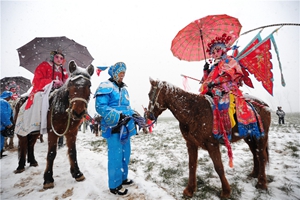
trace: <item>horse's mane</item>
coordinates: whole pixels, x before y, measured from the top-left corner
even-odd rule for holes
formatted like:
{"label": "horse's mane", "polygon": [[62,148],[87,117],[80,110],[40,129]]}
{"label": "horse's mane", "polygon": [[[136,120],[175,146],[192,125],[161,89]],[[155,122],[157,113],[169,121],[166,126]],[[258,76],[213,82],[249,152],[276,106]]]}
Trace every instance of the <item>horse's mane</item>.
{"label": "horse's mane", "polygon": [[77,67],[75,71],[70,74],[70,76],[62,87],[54,91],[50,94],[50,99],[49,97],[50,102],[50,106],[57,112],[65,112],[66,110],[69,106],[69,101],[68,96],[69,94],[68,89],[67,87],[70,80],[74,80],[78,78],[83,77],[90,80],[90,76],[91,77],[87,71],[83,68],[79,67]]}
{"label": "horse's mane", "polygon": [[62,87],[54,91],[50,94],[49,103],[50,101],[50,106],[57,112],[65,112],[66,110],[69,106],[68,92],[67,88],[68,80]]}
{"label": "horse's mane", "polygon": [[158,87],[161,88],[164,86],[166,87],[166,91],[169,93],[173,93],[174,92],[180,94],[188,95],[188,97],[194,98],[198,98],[203,95],[201,95],[189,92],[182,89],[181,88],[170,83],[165,81],[158,81]]}
{"label": "horse's mane", "polygon": [[[195,99],[199,99],[203,98],[207,100],[211,105],[211,106],[213,105],[213,101],[211,96],[207,95],[201,95],[189,92],[182,89],[165,81],[158,81],[158,87],[160,88],[164,86],[166,87],[166,91],[169,92],[167,93],[174,92],[180,95],[177,96],[185,96],[186,99],[194,98]],[[270,110],[268,104],[256,97],[248,94],[243,94],[244,97],[246,101],[254,103],[257,102],[257,104],[267,110]],[[180,99],[180,97],[175,97],[178,99]]]}

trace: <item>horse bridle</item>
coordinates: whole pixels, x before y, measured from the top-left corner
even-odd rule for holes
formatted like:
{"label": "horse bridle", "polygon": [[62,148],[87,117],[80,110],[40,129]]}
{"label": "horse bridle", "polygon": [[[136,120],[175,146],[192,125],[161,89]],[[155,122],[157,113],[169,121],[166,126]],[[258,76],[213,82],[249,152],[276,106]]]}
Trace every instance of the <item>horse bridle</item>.
{"label": "horse bridle", "polygon": [[[51,113],[51,127],[53,131],[56,135],[60,137],[65,135],[69,129],[71,119],[72,115],[72,104],[76,101],[82,101],[86,104],[86,108],[88,105],[88,101],[86,99],[79,97],[75,97],[73,98],[69,98],[69,106],[66,110],[66,111],[68,115],[67,126],[65,130],[62,134],[60,134],[54,129],[53,122],[53,117],[52,119],[53,113],[53,108],[52,106]],[[69,80],[71,81],[75,79],[80,78],[80,77],[85,79],[89,81],[90,81],[90,79],[82,75],[78,75]],[[75,118],[74,120],[76,120]]]}
{"label": "horse bridle", "polygon": [[[154,90],[153,93],[152,98],[150,98],[150,108],[149,112],[152,113],[153,110],[156,105],[158,109],[163,110],[167,109],[168,108],[161,107],[159,103],[157,101],[158,98],[161,90],[162,88],[163,87],[153,86],[152,86]],[[156,92],[159,87],[158,93],[157,91],[157,95]]]}

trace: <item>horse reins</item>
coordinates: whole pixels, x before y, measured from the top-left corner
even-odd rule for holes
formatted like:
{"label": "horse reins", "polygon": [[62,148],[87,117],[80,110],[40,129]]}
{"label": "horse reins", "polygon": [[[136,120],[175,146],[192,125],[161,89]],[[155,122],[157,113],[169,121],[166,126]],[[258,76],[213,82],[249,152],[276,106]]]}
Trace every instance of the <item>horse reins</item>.
{"label": "horse reins", "polygon": [[[73,102],[78,101],[83,101],[86,105],[86,106],[88,105],[88,101],[86,99],[79,97],[75,97],[73,98],[69,98],[69,108],[66,109],[66,111],[68,115],[67,126],[65,130],[62,134],[60,134],[54,129],[53,122],[53,108],[52,106],[51,113],[51,119],[50,117],[51,127],[52,129],[55,134],[60,137],[65,135],[68,132],[70,124],[71,118],[71,110],[72,112],[71,106]],[[85,77],[82,75],[78,75],[71,79],[71,81],[80,77],[90,81],[90,79]]]}

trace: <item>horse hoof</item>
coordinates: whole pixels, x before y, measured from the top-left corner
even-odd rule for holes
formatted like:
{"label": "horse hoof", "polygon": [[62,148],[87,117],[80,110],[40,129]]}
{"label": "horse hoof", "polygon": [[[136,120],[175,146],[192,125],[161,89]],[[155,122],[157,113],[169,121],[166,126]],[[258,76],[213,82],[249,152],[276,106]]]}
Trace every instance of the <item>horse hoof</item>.
{"label": "horse hoof", "polygon": [[184,192],[183,190],[183,195],[189,198],[192,198],[193,196],[193,191],[191,191],[187,188],[185,188]]}
{"label": "horse hoof", "polygon": [[255,189],[267,190],[267,186],[268,185],[264,184],[257,183],[255,187],[257,188]]}
{"label": "horse hoof", "polygon": [[230,194],[231,192],[228,193],[227,191],[226,193],[222,191],[220,196],[222,200],[224,198],[225,199],[230,198]]}
{"label": "horse hoof", "polygon": [[13,172],[16,174],[21,173],[25,171],[25,168],[21,169],[17,169]]}
{"label": "horse hoof", "polygon": [[74,179],[78,182],[85,180],[85,178],[83,174],[82,176],[81,176],[77,178]]}
{"label": "horse hoof", "polygon": [[36,162],[34,163],[30,163],[30,166],[34,166],[34,167],[38,166],[38,163]]}
{"label": "horse hoof", "polygon": [[51,183],[47,183],[43,185],[43,189],[49,189],[54,188],[54,184],[52,181]]}

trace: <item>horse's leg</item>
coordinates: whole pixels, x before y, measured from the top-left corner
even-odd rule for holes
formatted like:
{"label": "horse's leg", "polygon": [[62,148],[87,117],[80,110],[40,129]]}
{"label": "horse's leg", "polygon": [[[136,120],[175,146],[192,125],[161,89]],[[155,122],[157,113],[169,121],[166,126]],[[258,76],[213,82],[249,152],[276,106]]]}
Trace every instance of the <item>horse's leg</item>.
{"label": "horse's leg", "polygon": [[70,164],[70,171],[73,178],[75,178],[76,181],[83,181],[85,178],[83,174],[80,170],[78,166],[77,158],[76,143],[76,137],[77,133],[75,134],[70,133],[66,135],[66,140],[68,148],[68,152]]}
{"label": "horse's leg", "polygon": [[30,134],[26,137],[28,137],[28,155],[27,160],[28,158],[27,162],[30,163],[30,166],[34,166],[34,167],[38,166],[38,162],[35,160],[34,151],[34,146],[39,136],[40,135],[36,133],[34,134]]}
{"label": "horse's leg", "polygon": [[14,140],[14,134],[13,137],[9,138],[9,142],[8,147],[9,149],[13,149],[14,147],[13,138]]}
{"label": "horse's leg", "polygon": [[23,137],[24,136],[17,135],[18,139],[19,139],[18,146],[18,158],[19,160],[17,169],[13,172],[16,173],[23,173],[21,172],[25,171],[25,166],[27,151],[28,142],[28,138],[27,136]]}
{"label": "horse's leg", "polygon": [[256,178],[258,177],[259,169],[259,164],[257,152],[257,147],[256,143],[254,139],[250,137],[245,138],[244,140],[248,145],[252,153],[253,157],[253,164],[254,164],[252,172],[247,176],[251,177]]}
{"label": "horse's leg", "polygon": [[256,185],[256,189],[257,188],[265,190],[267,189],[267,176],[266,178],[265,168],[268,161],[268,146],[267,142],[268,140],[266,135],[265,137],[261,138],[257,141],[258,145],[258,160],[259,164],[258,175],[258,181]]}
{"label": "horse's leg", "polygon": [[56,156],[57,152],[57,148],[58,136],[57,136],[52,132],[48,132],[48,146],[47,161],[46,168],[44,172],[44,179],[43,188],[45,189],[49,189],[54,187],[53,170],[53,166],[54,160]]}
{"label": "horse's leg", "polygon": [[229,198],[231,193],[231,189],[229,184],[226,178],[220,152],[219,145],[217,144],[213,144],[209,143],[207,146],[206,144],[207,150],[213,162],[215,170],[219,176],[220,180],[221,180],[222,186],[221,198]]}
{"label": "horse's leg", "polygon": [[195,192],[197,184],[196,181],[196,172],[197,166],[198,150],[198,146],[191,142],[187,141],[186,143],[188,151],[189,157],[189,175],[188,184],[186,188],[184,189],[183,194],[188,197],[192,197],[194,192]]}

